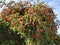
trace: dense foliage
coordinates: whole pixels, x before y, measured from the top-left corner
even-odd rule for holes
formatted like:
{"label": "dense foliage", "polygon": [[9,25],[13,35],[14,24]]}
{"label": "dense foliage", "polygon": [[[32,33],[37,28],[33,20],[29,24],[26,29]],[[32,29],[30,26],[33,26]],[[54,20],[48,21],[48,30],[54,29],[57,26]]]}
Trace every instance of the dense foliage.
{"label": "dense foliage", "polygon": [[18,2],[20,3],[15,3],[11,2],[7,4],[7,8],[3,9],[2,13],[1,11],[0,22],[0,36],[1,34],[0,39],[1,40],[3,41],[0,41],[1,43],[1,45],[6,45],[4,44],[9,45],[53,45],[54,43],[54,41],[56,38],[57,33],[56,35],[57,32],[57,29],[54,21],[55,17],[56,17],[52,9],[53,8],[51,8],[43,2],[40,3],[36,5],[32,5],[32,4],[27,2],[23,4],[24,3]]}
{"label": "dense foliage", "polygon": [[60,34],[58,35],[57,36],[54,41],[54,42],[56,45],[60,45],[59,41],[60,43]]}

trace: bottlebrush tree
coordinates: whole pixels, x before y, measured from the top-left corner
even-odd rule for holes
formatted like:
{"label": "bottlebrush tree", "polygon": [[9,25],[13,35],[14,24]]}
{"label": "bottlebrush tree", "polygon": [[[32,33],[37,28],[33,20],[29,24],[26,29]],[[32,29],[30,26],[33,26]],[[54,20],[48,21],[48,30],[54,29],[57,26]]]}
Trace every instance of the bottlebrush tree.
{"label": "bottlebrush tree", "polygon": [[[53,42],[56,37],[57,34],[56,33],[57,33],[57,27],[56,27],[56,24],[55,24],[54,19],[57,17],[55,15],[53,11],[54,10],[44,3],[44,2],[41,2],[39,4],[34,5],[28,2],[26,2],[24,4],[20,2],[19,3],[11,3],[11,2],[7,4],[7,8],[3,9],[3,11],[1,12],[1,16],[0,16],[0,29],[1,29],[0,31],[3,30],[2,32],[5,31],[6,33],[7,33],[6,35],[10,37],[6,37],[10,39],[10,38],[13,38],[14,40],[20,40],[17,38],[20,37],[21,40],[23,38],[24,39],[24,42],[23,43],[25,42],[25,44],[23,44],[23,45],[53,45],[54,43]],[[11,35],[8,35],[8,34],[11,34],[11,32],[9,32],[9,31],[13,31],[13,33],[15,33],[16,32],[16,34],[14,35],[14,34],[12,34],[13,36],[11,37]],[[21,42],[22,40],[20,41],[20,43],[16,45],[20,45]],[[6,32],[7,28],[9,33]],[[16,35],[20,35],[20,36],[16,36]],[[1,24],[3,25],[1,26]],[[15,4],[13,5],[13,4]],[[16,31],[17,31],[17,32]],[[5,33],[4,33],[5,34]],[[22,44],[21,45],[22,45]]]}

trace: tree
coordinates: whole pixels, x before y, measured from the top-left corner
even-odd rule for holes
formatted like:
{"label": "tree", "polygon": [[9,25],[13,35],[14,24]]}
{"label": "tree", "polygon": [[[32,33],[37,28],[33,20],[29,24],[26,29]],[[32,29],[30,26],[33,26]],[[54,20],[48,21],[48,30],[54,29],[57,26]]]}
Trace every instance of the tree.
{"label": "tree", "polygon": [[[3,35],[9,39],[7,40],[12,40],[13,38],[14,42],[16,40],[15,44],[17,42],[19,42],[15,45],[21,45],[19,44],[24,45],[53,45],[54,44],[54,40],[55,40],[57,35],[56,32],[57,34],[57,29],[56,25],[54,21],[55,17],[56,17],[52,9],[53,8],[51,8],[43,2],[38,3],[40,4],[33,5],[29,2],[25,2],[23,5],[23,2],[21,3],[22,2],[16,3],[12,1],[13,2],[11,2],[6,5],[8,7],[2,10],[4,11],[1,12],[0,21],[0,28],[1,30],[0,31],[4,32],[2,31],[6,32],[1,35]],[[7,36],[4,35],[6,34]],[[7,30],[9,31],[6,31]],[[24,44],[21,44],[22,43]]]}

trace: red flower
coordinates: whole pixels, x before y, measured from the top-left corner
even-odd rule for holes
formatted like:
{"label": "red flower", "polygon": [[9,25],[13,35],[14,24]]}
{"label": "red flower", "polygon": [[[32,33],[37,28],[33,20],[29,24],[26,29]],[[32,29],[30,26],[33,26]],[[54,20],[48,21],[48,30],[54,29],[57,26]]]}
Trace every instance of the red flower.
{"label": "red flower", "polygon": [[36,36],[37,39],[40,39],[40,36]]}
{"label": "red flower", "polygon": [[38,13],[43,15],[43,12],[40,12]]}
{"label": "red flower", "polygon": [[45,12],[48,12],[47,7],[45,5],[43,8]]}
{"label": "red flower", "polygon": [[40,34],[40,31],[37,31],[37,34]]}
{"label": "red flower", "polygon": [[48,18],[49,23],[52,19],[50,18]]}
{"label": "red flower", "polygon": [[42,25],[42,22],[40,20],[39,24]]}
{"label": "red flower", "polygon": [[34,12],[32,11],[29,13],[34,14]]}
{"label": "red flower", "polygon": [[42,28],[41,30],[40,28],[40,32],[43,32]]}
{"label": "red flower", "polygon": [[9,22],[12,20],[10,19],[12,18],[8,17],[4,19]]}
{"label": "red flower", "polygon": [[42,7],[45,9],[48,7],[46,6]]}
{"label": "red flower", "polygon": [[30,23],[32,23],[32,21],[34,20],[30,19]]}
{"label": "red flower", "polygon": [[42,30],[45,32],[46,32],[46,30]]}
{"label": "red flower", "polygon": [[32,34],[32,38],[35,38],[34,34],[33,36]]}

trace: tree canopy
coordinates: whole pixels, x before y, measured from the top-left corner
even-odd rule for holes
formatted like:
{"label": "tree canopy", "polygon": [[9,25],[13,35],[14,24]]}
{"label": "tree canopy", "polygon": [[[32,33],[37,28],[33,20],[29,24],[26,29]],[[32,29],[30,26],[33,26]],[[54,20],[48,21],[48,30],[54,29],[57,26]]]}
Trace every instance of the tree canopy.
{"label": "tree canopy", "polygon": [[[1,34],[0,40],[2,36],[3,37],[5,38],[3,38],[4,40],[2,40],[1,45],[4,44],[5,44],[5,40],[6,42],[7,40],[6,45],[9,43],[9,45],[14,45],[12,44],[11,44],[11,40],[14,40],[12,41],[14,44],[15,45],[21,45],[19,44],[24,45],[54,45],[55,44],[54,40],[56,39],[57,35],[57,28],[55,23],[54,20],[56,17],[56,15],[54,13],[52,8],[47,5],[43,2],[37,3],[39,4],[34,5],[29,2],[25,2],[25,3],[22,2],[16,3],[12,1],[13,2],[8,3],[1,13],[0,20],[0,31],[2,35]],[[9,39],[4,39],[7,38]],[[10,39],[10,42],[7,41],[9,41]],[[4,41],[4,43],[2,42]]]}

